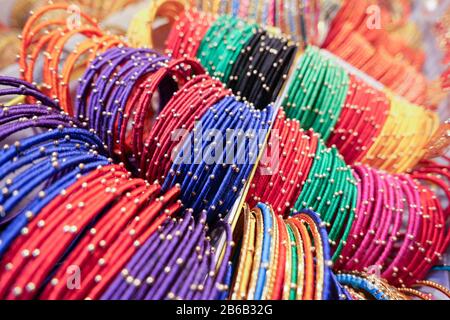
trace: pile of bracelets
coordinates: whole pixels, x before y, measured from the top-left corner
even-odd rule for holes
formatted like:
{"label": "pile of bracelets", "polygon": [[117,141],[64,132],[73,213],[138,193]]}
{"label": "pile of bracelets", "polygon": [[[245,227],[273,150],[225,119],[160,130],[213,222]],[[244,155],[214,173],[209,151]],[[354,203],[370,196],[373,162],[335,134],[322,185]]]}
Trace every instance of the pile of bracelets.
{"label": "pile of bracelets", "polygon": [[235,93],[243,99],[253,104],[258,108],[263,108],[276,100],[288,75],[289,70],[296,56],[297,46],[286,37],[273,33],[259,26],[231,16],[221,16],[216,19],[208,13],[198,13],[195,9],[183,13],[173,25],[167,40],[167,53],[173,57],[188,56],[196,56],[211,75],[217,77]]}
{"label": "pile of bracelets", "polygon": [[[413,168],[422,157],[437,129],[439,120],[435,113],[373,86],[349,71],[338,61],[328,53],[313,46],[308,46],[304,53],[300,53],[298,59],[292,54],[291,71],[282,71],[276,81],[274,77],[268,78],[259,66],[272,56],[271,51],[274,46],[266,46],[267,52],[258,48],[258,40],[262,38],[268,42],[277,43],[276,39],[281,39],[288,44],[288,39],[281,35],[271,35],[260,30],[257,26],[229,16],[220,16],[216,19],[209,14],[193,10],[182,13],[172,27],[167,42],[167,53],[173,57],[196,56],[209,72],[216,76],[230,88],[234,93],[258,107],[261,101],[264,107],[268,102],[280,99],[288,117],[299,120],[304,129],[314,129],[330,147],[335,145],[349,164],[359,162],[392,172],[402,172]],[[397,124],[405,117],[412,117],[412,122],[403,122],[404,128]],[[286,58],[272,64],[281,70],[280,61],[291,61]],[[277,85],[268,85],[268,79],[273,79]],[[260,93],[269,88],[267,97]],[[268,56],[263,61],[261,55]],[[282,86],[286,87],[282,94]],[[251,54],[256,51],[257,55]]]}
{"label": "pile of bracelets", "polygon": [[233,300],[339,300],[351,299],[349,293],[339,285],[331,268],[330,251],[325,227],[314,212],[305,210],[285,220],[281,216],[277,216],[270,206],[260,203],[251,211],[246,205],[243,210],[241,228],[236,231],[241,233],[240,253],[230,293]]}
{"label": "pile of bracelets", "polygon": [[[159,18],[167,18],[171,20],[183,10],[188,8],[206,12],[212,15],[227,15],[252,21],[273,30],[277,29],[285,33],[289,33],[295,41],[303,43],[316,43],[319,39],[319,28],[318,26],[320,15],[319,1],[277,1],[269,0],[247,1],[195,0],[178,1],[170,0],[160,0],[151,2],[149,7],[144,8],[137,14],[130,27],[131,36],[135,42],[133,44],[142,46],[147,45],[152,46],[152,37],[141,38],[136,37],[139,30],[138,25],[142,30],[143,26],[143,21],[152,21],[156,15]],[[151,34],[154,30],[146,31]]]}
{"label": "pile of bracelets", "polygon": [[[327,51],[285,35],[273,25],[304,34],[306,21],[301,20],[299,29],[287,26],[298,13],[279,12],[276,1],[241,2],[216,0],[207,5],[201,1],[159,0],[133,18],[127,40],[102,29],[88,14],[80,12],[80,25],[72,29],[63,14],[70,6],[58,1],[33,12],[23,28],[18,62],[21,79],[0,75],[0,299],[93,300],[432,300],[450,297],[449,289],[429,279],[430,271],[447,270],[443,257],[449,249],[450,180],[448,122],[440,124],[436,113],[373,83]],[[171,27],[165,53],[159,52],[154,22],[165,18]],[[352,7],[346,1],[335,21],[340,22]],[[313,1],[305,11],[319,4]]]}

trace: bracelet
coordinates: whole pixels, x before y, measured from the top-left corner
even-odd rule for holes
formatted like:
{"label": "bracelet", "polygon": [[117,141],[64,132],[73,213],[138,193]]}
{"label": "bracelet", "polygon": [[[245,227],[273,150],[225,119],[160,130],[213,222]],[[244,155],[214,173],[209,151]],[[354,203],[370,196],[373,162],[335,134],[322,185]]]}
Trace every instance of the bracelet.
{"label": "bracelet", "polygon": [[133,18],[128,28],[127,37],[133,47],[154,47],[155,45],[153,31],[153,22],[158,18],[164,18],[168,19],[170,24],[172,24],[178,14],[182,12],[187,5],[187,1],[181,0],[159,0],[150,3],[150,7],[139,11]]}

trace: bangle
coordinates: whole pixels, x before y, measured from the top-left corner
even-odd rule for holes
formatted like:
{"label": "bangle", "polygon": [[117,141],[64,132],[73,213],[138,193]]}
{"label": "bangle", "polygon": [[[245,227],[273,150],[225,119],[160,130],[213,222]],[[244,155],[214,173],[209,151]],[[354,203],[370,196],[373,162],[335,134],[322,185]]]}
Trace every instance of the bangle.
{"label": "bangle", "polygon": [[[392,172],[402,172],[413,167],[423,156],[425,147],[431,139],[437,129],[437,119],[434,114],[418,106],[412,105],[400,99],[392,99],[390,111],[384,127],[372,146],[361,161],[365,164]],[[399,119],[409,118],[411,120],[406,122]],[[421,130],[420,135],[417,130]]]}
{"label": "bangle", "polygon": [[335,146],[343,156],[347,163],[353,163],[365,155],[375,141],[381,130],[386,120],[390,104],[383,92],[371,88],[361,80],[350,74],[349,91],[340,116],[332,133],[328,142],[328,146]]}
{"label": "bangle", "polygon": [[272,243],[276,243],[273,239],[273,235],[275,235],[274,229],[274,225],[273,216],[271,212],[267,206],[258,206],[257,209],[260,209],[263,216],[264,225],[263,232],[263,240],[261,252],[261,260],[260,265],[257,276],[258,281],[256,283],[254,296],[256,300],[261,300],[263,296],[264,289],[267,284],[270,272],[268,268],[271,261],[271,252],[273,252],[274,247]]}
{"label": "bangle", "polygon": [[[269,136],[268,143],[264,152],[268,155],[281,155],[276,164],[271,158],[269,163],[261,161],[251,182],[249,192],[247,196],[247,201],[251,206],[258,202],[262,202],[267,203],[274,207],[275,211],[283,216],[287,216],[292,209],[296,199],[300,193],[310,170],[316,150],[318,142],[318,136],[311,131],[303,132],[298,121],[284,118],[284,113],[281,109]],[[271,190],[281,190],[275,193]]]}
{"label": "bangle", "polygon": [[128,28],[127,37],[133,47],[155,47],[153,31],[153,22],[158,18],[167,18],[171,25],[174,21],[176,16],[184,11],[185,6],[187,6],[187,1],[179,0],[160,0],[150,3],[150,7],[139,11],[133,18]]}
{"label": "bangle", "polygon": [[443,286],[435,282],[428,280],[419,280],[421,281],[417,281],[414,286],[424,286],[432,288],[438,291],[443,294],[448,298],[450,298],[450,290]]}
{"label": "bangle", "polygon": [[318,212],[324,222],[331,227],[329,237],[334,249],[333,261],[337,260],[347,239],[354,220],[357,196],[357,188],[350,168],[345,165],[342,159],[334,148],[330,149],[325,148],[321,141],[318,146],[314,160],[311,169],[300,194],[295,204],[294,209],[299,210],[306,208]]}
{"label": "bangle", "polygon": [[320,133],[325,142],[329,136],[337,122],[342,111],[346,94],[349,86],[349,79],[346,72],[339,66],[330,59],[323,56],[318,49],[309,46],[300,59],[297,67],[291,76],[293,79],[290,83],[282,103],[288,117],[298,119],[304,129],[308,129],[313,128],[315,132]]}
{"label": "bangle", "polygon": [[[262,111],[256,110],[247,105],[237,101],[234,97],[226,97],[207,111],[185,140],[181,149],[177,150],[177,155],[166,179],[163,184],[164,189],[179,183],[182,190],[181,198],[187,207],[193,208],[195,212],[202,209],[207,210],[208,219],[213,220],[217,217],[225,216],[237,198],[240,191],[246,183],[258,155],[259,144],[258,139],[265,136],[270,125],[273,110],[270,106]],[[241,129],[249,140],[249,144],[240,144],[236,153],[230,153],[228,147],[216,153],[213,157],[217,159],[211,165],[213,146],[199,138],[204,129],[208,130],[215,129],[222,132],[222,138],[230,139],[228,132],[232,129]],[[259,132],[258,137],[248,135],[249,129]],[[219,139],[217,143],[223,146],[229,146]],[[199,140],[203,143],[201,149],[199,144],[193,140]],[[203,150],[201,153],[195,150]],[[220,185],[215,181],[221,181]]]}
{"label": "bangle", "polygon": [[[173,135],[175,130],[180,129],[191,131],[195,125],[195,121],[202,117],[208,108],[217,103],[226,96],[229,95],[229,91],[225,89],[219,81],[211,79],[208,75],[200,75],[187,82],[169,101],[166,106],[156,118],[152,127],[144,144],[145,147],[142,153],[140,167],[147,180],[152,181],[156,179],[164,180],[170,168],[170,160],[176,146],[176,142],[171,138],[179,138]],[[183,135],[182,137],[178,144],[183,144]]]}
{"label": "bangle", "polygon": [[174,58],[179,58],[187,56],[193,57],[196,56],[201,43],[215,19],[213,15],[193,9],[185,11],[176,19],[167,39],[166,46],[166,54]]}

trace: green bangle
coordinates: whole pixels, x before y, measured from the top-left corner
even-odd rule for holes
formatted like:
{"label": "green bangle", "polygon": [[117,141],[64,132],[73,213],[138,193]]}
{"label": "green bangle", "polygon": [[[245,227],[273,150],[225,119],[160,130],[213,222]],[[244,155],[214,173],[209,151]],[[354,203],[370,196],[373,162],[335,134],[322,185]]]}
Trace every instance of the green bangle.
{"label": "green bangle", "polygon": [[229,81],[231,71],[233,66],[242,50],[249,41],[257,29],[257,24],[249,24],[241,20],[231,16],[220,16],[210,27],[201,43],[197,53],[197,57],[207,70],[211,74],[216,77],[221,81],[225,83]]}
{"label": "green bangle", "polygon": [[339,244],[334,254],[333,261],[337,259],[347,238],[354,219],[354,214],[356,206],[357,192],[356,182],[349,167],[345,163],[336,148],[327,148],[322,140],[320,140],[317,148],[316,153],[311,169],[300,194],[294,206],[297,211],[306,208],[318,212],[321,217],[322,221],[326,223],[330,233],[328,238],[334,247],[339,239]]}
{"label": "green bangle", "polygon": [[317,47],[309,46],[299,61],[298,65],[292,75],[293,79],[290,83],[287,93],[283,98],[283,106],[285,107],[286,115],[290,118],[298,119],[305,130],[312,128],[313,130],[321,135],[322,139],[326,142],[335,126],[338,120],[345,102],[349,84],[349,79],[348,75],[344,69],[329,58],[323,55]]}
{"label": "green bangle", "polygon": [[296,298],[296,288],[292,288],[297,285],[297,268],[298,264],[297,249],[297,245],[295,237],[291,227],[288,223],[286,226],[288,231],[291,244],[291,267],[292,269],[291,274],[291,278],[290,280],[291,282],[289,290],[289,300],[295,300]]}

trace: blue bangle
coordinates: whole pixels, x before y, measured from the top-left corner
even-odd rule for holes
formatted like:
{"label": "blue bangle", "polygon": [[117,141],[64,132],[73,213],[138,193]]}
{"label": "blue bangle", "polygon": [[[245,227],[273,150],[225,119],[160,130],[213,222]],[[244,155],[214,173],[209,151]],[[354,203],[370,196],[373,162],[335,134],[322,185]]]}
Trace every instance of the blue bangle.
{"label": "blue bangle", "polygon": [[263,218],[264,224],[264,230],[262,250],[261,259],[255,291],[254,298],[256,300],[261,300],[263,297],[263,293],[266,282],[267,268],[269,267],[270,259],[270,253],[272,238],[271,232],[273,227],[272,215],[267,205],[258,202],[257,208],[261,210]]}
{"label": "blue bangle", "polygon": [[[186,207],[191,208],[196,212],[206,210],[209,223],[220,217],[226,215],[236,200],[240,191],[243,187],[256,161],[258,151],[253,152],[252,160],[245,156],[262,144],[256,142],[260,136],[251,138],[251,143],[240,144],[237,153],[231,159],[227,143],[219,155],[215,153],[214,157],[217,163],[211,163],[202,158],[205,154],[209,155],[216,150],[211,143],[198,136],[199,126],[197,125],[185,141],[174,162],[163,184],[163,191],[178,183],[182,191],[181,198]],[[202,130],[201,134],[215,130],[220,132],[222,138],[229,138],[229,129],[240,130],[244,133],[248,133],[249,129],[253,133],[263,130],[263,139],[267,133],[273,113],[273,108],[270,106],[261,112],[257,110],[231,96],[223,99],[209,109],[202,117],[200,122]],[[229,164],[230,158],[234,163]],[[235,137],[231,137],[233,143]],[[240,158],[243,163],[239,163]],[[198,140],[202,141],[201,145]]]}
{"label": "blue bangle", "polygon": [[29,221],[39,214],[41,210],[65,189],[69,187],[76,182],[79,176],[86,174],[100,166],[103,166],[109,164],[109,160],[101,156],[92,157],[92,162],[84,160],[85,165],[83,169],[78,166],[73,170],[59,179],[47,188],[44,198],[37,197],[24,208],[5,229],[0,235],[0,257],[4,254],[16,237],[23,232],[23,228],[27,225]]}
{"label": "blue bangle", "polygon": [[322,242],[322,246],[324,262],[323,294],[322,299],[325,300],[337,299],[340,295],[340,292],[336,292],[336,290],[339,290],[341,286],[338,286],[335,290],[331,290],[331,284],[333,280],[333,272],[329,263],[331,260],[331,252],[329,242],[328,234],[325,226],[317,213],[308,209],[304,209],[299,212],[309,216],[314,222],[318,228]]}
{"label": "blue bangle", "polygon": [[348,285],[356,289],[365,291],[377,300],[390,300],[381,290],[368,280],[354,275],[348,274],[337,274],[337,280],[343,285]]}

